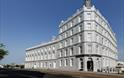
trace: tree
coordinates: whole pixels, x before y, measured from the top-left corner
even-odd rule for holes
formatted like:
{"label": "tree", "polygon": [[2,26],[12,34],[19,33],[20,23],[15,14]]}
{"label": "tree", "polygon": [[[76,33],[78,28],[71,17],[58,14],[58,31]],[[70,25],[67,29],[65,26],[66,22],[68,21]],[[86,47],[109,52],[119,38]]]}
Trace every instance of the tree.
{"label": "tree", "polygon": [[2,60],[6,54],[7,55],[8,55],[8,51],[6,50],[5,49],[5,44],[4,46],[1,42],[0,44],[0,60]]}

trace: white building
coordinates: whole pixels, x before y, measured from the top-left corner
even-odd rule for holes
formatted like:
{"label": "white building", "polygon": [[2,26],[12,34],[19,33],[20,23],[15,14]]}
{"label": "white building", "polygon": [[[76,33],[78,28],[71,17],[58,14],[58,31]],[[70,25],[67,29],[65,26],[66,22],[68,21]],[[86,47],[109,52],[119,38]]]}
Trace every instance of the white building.
{"label": "white building", "polygon": [[118,61],[118,65],[115,67],[118,69],[118,73],[124,73],[124,61]]}
{"label": "white building", "polygon": [[56,39],[44,44],[42,44],[26,49],[26,55],[25,64],[25,68],[34,68],[45,68],[54,69],[69,70],[73,70],[92,71],[113,72],[115,71],[115,66],[116,68],[118,58],[117,53],[118,55],[117,46],[117,41],[115,37],[115,33],[112,30],[108,22],[102,15],[95,7],[95,6],[91,4],[91,0],[85,0],[85,2],[82,8],[78,9],[76,13],[74,14],[69,18],[65,21],[62,21],[59,26],[60,32],[59,30],[59,35]]}

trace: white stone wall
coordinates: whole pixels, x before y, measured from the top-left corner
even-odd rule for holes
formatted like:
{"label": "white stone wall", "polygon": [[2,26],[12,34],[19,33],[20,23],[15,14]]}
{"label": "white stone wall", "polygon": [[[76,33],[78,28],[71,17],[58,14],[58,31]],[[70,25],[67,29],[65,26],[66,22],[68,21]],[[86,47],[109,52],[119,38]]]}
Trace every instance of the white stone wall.
{"label": "white stone wall", "polygon": [[[57,52],[56,54],[57,50],[57,46],[58,47],[56,43],[52,43],[48,45],[42,45],[44,46],[34,48],[30,50],[28,50],[26,51],[26,55],[25,62],[26,60],[25,67],[26,68],[42,68],[44,66],[45,67],[49,67],[47,68],[51,67],[55,68],[56,67],[56,63],[55,59],[57,59]],[[48,66],[45,66],[46,59],[47,60],[54,60],[52,61],[51,62],[46,65]]]}

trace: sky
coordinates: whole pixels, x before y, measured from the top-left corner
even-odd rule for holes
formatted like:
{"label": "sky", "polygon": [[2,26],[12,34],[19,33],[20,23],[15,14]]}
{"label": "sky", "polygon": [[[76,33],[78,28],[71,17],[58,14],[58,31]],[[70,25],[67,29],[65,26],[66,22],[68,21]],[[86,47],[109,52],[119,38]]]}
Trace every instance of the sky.
{"label": "sky", "polygon": [[[61,20],[65,20],[69,17],[76,12],[76,10],[82,7],[84,0],[0,0],[0,43],[4,43],[5,44],[8,51],[9,51],[9,55],[4,58],[0,63],[5,64],[16,63],[20,63],[18,64],[24,63],[25,53],[25,49],[33,46],[39,44],[49,41],[53,38],[51,37],[58,35],[59,27]],[[118,43],[119,59],[120,60],[124,61],[124,0],[93,0],[93,3],[95,6],[102,14],[108,21],[110,23],[111,27],[116,34],[117,39]]]}

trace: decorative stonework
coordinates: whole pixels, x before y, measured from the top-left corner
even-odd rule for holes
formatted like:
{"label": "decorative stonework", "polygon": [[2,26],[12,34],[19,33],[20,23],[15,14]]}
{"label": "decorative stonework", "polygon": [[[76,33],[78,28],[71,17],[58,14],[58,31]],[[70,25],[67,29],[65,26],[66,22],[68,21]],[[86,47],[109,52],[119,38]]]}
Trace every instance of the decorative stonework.
{"label": "decorative stonework", "polygon": [[87,8],[91,8],[92,7],[92,3],[91,0],[85,0],[85,5]]}

